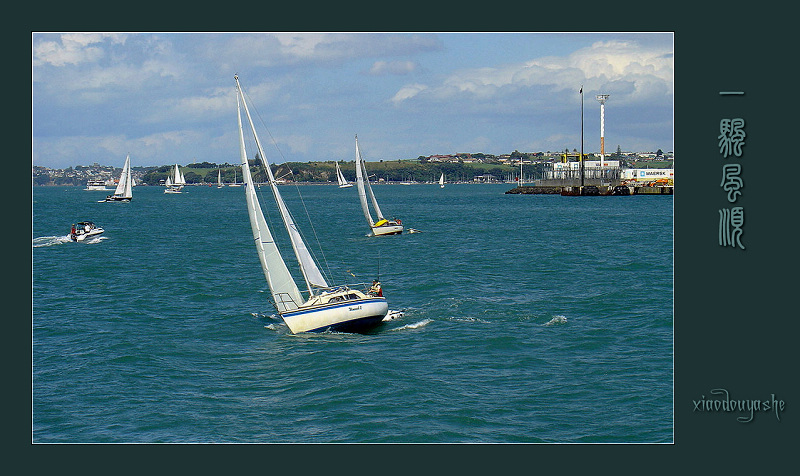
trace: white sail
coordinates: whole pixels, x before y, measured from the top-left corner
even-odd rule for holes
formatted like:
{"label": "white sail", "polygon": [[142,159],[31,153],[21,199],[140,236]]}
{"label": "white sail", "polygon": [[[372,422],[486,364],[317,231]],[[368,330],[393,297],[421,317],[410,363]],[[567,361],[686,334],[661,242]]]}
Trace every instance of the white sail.
{"label": "white sail", "polygon": [[115,197],[128,199],[132,198],[132,179],[130,171],[130,160],[129,155],[126,158],[119,181],[114,193]]}
{"label": "white sail", "polygon": [[165,182],[165,185],[168,187],[170,187],[172,184],[171,178],[168,176]]}
{"label": "white sail", "polygon": [[[360,148],[359,149],[357,135],[355,139],[356,143],[356,155],[357,169],[359,163],[363,170],[363,180],[366,190],[369,194],[372,203],[379,221],[385,219],[379,207],[375,196],[371,188],[366,169],[364,162],[361,157]],[[366,206],[366,202],[365,199],[362,203],[362,206]]]}
{"label": "white sail", "polygon": [[[306,246],[278,189],[277,184],[265,156],[245,100],[237,79],[237,90],[246,115],[252,132],[261,162],[268,175],[269,183],[271,189],[285,226],[289,234],[293,249],[309,291],[312,295],[315,288],[328,288],[327,283]],[[243,159],[243,173],[249,166],[245,155]],[[252,181],[246,181],[248,190],[253,188]]]}
{"label": "white sail", "polygon": [[221,188],[223,185],[221,178],[221,171],[222,170],[218,169],[218,188]]}
{"label": "white sail", "polygon": [[184,177],[179,168],[178,164],[175,165],[174,173],[174,177],[172,181],[173,186],[174,185],[185,185],[186,183]]}
{"label": "white sail", "polygon": [[440,188],[444,188],[444,174],[442,173],[439,180]]}
{"label": "white sail", "polygon": [[369,226],[372,227],[375,222],[374,222],[370,213],[366,197],[365,184],[365,170],[362,165],[360,151],[358,145],[358,140],[356,135],[356,154],[355,158],[356,178],[356,183],[359,197],[363,212]]}
{"label": "white sail", "polygon": [[370,197],[377,216],[379,221],[384,220],[385,219],[378,204],[375,196],[373,192],[369,181],[368,174],[366,170],[364,162],[362,160],[362,167],[364,167],[364,174],[366,189]]}
{"label": "white sail", "polygon": [[296,309],[304,301],[286,265],[281,256],[264,217],[260,204],[258,200],[247,160],[240,112],[238,86],[237,81],[237,110],[241,157],[248,211],[253,235],[261,265],[275,303],[279,312],[284,312]]}

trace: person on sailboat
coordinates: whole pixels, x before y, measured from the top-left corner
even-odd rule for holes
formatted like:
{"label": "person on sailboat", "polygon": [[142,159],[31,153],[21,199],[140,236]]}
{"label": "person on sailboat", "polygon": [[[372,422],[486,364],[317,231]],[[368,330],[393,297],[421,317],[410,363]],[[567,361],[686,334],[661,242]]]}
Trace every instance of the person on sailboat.
{"label": "person on sailboat", "polygon": [[382,297],[383,296],[380,282],[377,280],[373,280],[372,286],[371,287],[369,291],[369,294],[376,296]]}

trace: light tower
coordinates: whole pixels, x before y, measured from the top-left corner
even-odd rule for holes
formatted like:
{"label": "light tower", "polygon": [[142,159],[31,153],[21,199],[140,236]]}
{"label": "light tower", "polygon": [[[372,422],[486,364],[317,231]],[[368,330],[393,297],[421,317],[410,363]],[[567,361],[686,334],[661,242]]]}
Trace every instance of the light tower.
{"label": "light tower", "polygon": [[604,157],[604,108],[605,102],[609,96],[608,94],[600,94],[595,97],[599,101],[601,106],[600,111],[600,127],[601,149],[600,156],[601,154],[600,167],[604,166],[603,165]]}

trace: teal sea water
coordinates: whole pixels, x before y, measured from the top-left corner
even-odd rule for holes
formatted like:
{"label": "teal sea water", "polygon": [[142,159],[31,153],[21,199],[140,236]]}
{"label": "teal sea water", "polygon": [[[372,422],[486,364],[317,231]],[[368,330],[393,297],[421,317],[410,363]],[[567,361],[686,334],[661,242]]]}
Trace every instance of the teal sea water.
{"label": "teal sea water", "polygon": [[[503,194],[512,185],[421,185],[375,185],[380,207],[422,233],[370,238],[354,190],[329,186],[281,186],[281,190],[307,239],[334,283],[367,282],[379,275],[390,307],[406,314],[368,335],[335,333],[292,335],[272,313],[268,289],[255,252],[242,188],[186,187],[181,195],[165,195],[161,187],[135,187],[132,203],[96,203],[110,192],[90,192],[78,187],[34,187],[32,191],[32,441],[36,443],[354,443],[498,443],[603,442],[668,443],[673,441],[673,208],[672,196],[584,197]],[[72,222],[91,220],[106,229],[102,238],[75,244],[65,239]],[[261,200],[273,224],[278,219],[266,187]]]}

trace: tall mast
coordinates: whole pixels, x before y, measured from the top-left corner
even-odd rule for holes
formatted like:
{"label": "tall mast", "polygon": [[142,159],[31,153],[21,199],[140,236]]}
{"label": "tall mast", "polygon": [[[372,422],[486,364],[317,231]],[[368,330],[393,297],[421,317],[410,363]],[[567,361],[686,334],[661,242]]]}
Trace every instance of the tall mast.
{"label": "tall mast", "polygon": [[585,186],[584,185],[584,159],[583,155],[584,149],[584,113],[583,90],[583,85],[581,85],[580,93],[581,97],[581,142],[580,163],[581,187]]}

